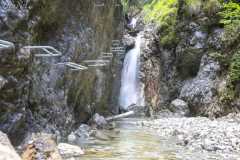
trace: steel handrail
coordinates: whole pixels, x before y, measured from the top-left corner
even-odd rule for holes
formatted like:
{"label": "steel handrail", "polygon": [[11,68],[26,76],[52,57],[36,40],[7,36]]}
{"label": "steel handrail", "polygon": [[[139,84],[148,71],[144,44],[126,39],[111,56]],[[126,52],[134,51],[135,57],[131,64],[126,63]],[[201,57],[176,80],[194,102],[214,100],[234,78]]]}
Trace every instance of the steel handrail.
{"label": "steel handrail", "polygon": [[72,62],[62,62],[60,63],[55,64],[58,65],[64,65],[71,68],[71,70],[75,70],[73,71],[78,70],[87,70],[88,68],[88,67]]}
{"label": "steel handrail", "polygon": [[45,57],[58,56],[62,56],[62,53],[53,47],[51,46],[24,46],[23,49],[31,49],[29,50],[36,49],[40,49],[47,53],[48,54],[35,54],[35,56],[40,57]]}
{"label": "steel handrail", "polygon": [[109,63],[111,61],[107,60],[97,59],[95,60],[85,60],[82,62],[87,63]]}
{"label": "steel handrail", "polygon": [[0,48],[15,48],[15,45],[11,42],[3,40],[0,40]]}

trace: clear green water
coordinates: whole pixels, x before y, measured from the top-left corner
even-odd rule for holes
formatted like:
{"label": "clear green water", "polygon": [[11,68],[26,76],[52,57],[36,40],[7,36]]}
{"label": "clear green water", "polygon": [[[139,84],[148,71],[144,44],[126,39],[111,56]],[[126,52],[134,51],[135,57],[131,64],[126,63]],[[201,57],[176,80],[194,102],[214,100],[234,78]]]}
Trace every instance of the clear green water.
{"label": "clear green water", "polygon": [[225,158],[221,156],[216,153],[210,153],[203,151],[192,151],[181,146],[178,146],[176,141],[174,138],[170,139],[164,139],[160,137],[152,130],[148,130],[148,129],[135,126],[132,122],[137,120],[126,119],[122,121],[118,122],[118,126],[119,132],[113,131],[106,131],[106,133],[112,137],[108,140],[98,140],[92,141],[92,143],[85,146],[85,155],[79,159],[84,160],[225,160]]}
{"label": "clear green water", "polygon": [[[157,135],[155,135],[148,131],[133,127],[130,125],[123,124],[119,126],[120,131],[121,132],[117,133],[113,131],[111,140],[101,141],[96,141],[95,144],[89,144],[86,148],[86,155],[80,158],[83,160],[137,160],[176,160],[175,156],[174,151],[168,150],[161,150],[163,143]],[[167,149],[168,144],[164,142]]]}

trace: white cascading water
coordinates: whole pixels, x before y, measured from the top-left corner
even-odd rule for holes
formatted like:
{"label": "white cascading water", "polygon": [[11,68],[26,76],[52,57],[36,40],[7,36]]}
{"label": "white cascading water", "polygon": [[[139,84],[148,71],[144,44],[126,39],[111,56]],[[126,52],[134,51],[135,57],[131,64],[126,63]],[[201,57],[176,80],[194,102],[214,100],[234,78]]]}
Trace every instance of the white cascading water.
{"label": "white cascading water", "polygon": [[129,25],[133,28],[135,28],[137,24],[137,20],[139,19],[136,18],[132,18],[132,19]]}
{"label": "white cascading water", "polygon": [[120,95],[119,100],[119,104],[121,108],[122,109],[127,110],[129,106],[134,104],[138,105],[140,102],[140,91],[139,80],[138,76],[140,65],[140,54],[141,40],[141,36],[139,33],[138,35],[135,39],[135,47],[128,52],[125,57],[124,62],[122,73],[121,82]]}

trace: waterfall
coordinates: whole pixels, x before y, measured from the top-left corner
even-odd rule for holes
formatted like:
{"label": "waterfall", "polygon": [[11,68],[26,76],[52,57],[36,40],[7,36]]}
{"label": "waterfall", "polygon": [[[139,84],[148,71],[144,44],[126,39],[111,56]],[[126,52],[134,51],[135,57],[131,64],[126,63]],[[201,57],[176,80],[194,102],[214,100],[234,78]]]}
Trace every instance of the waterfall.
{"label": "waterfall", "polygon": [[134,29],[136,27],[137,21],[138,19],[136,18],[132,18],[132,19],[129,25]]}
{"label": "waterfall", "polygon": [[141,96],[140,95],[139,76],[138,76],[140,65],[140,54],[141,40],[141,36],[139,33],[138,35],[135,39],[135,47],[128,52],[125,57],[123,67],[121,81],[120,95],[119,100],[119,104],[122,110],[127,110],[130,105],[134,104],[139,105]]}

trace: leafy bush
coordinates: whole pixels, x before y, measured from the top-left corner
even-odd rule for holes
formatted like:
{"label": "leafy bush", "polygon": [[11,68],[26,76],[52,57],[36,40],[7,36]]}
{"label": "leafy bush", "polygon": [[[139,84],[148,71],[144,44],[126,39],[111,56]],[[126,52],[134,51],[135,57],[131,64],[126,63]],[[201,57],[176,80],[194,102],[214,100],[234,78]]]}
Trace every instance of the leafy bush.
{"label": "leafy bush", "polygon": [[[223,3],[223,9],[219,14],[221,17],[220,23],[224,25],[224,28],[225,32],[222,38],[223,41],[225,45],[225,48],[230,48],[228,49],[233,50],[232,46],[239,46],[240,36],[240,4],[236,2],[232,1],[231,1],[227,3]],[[229,64],[230,68],[229,69],[230,83],[234,84],[240,81],[240,52],[239,50],[234,52],[233,57],[231,54],[226,56],[230,57]]]}
{"label": "leafy bush", "polygon": [[156,0],[154,0],[144,6],[144,8],[145,18],[144,19],[146,23],[153,22],[155,22],[159,27],[162,32],[160,43],[163,45],[170,45],[175,42],[176,39],[175,32],[176,21],[178,8],[178,0],[160,0],[162,1]]}
{"label": "leafy bush", "polygon": [[238,3],[230,2],[228,3],[226,3],[222,6],[224,7],[223,11],[220,12],[220,14],[222,18],[220,22],[221,23],[225,25],[226,27],[226,25],[235,24],[240,24],[240,5]]}
{"label": "leafy bush", "polygon": [[223,37],[223,42],[224,42],[226,47],[227,47],[233,44],[238,42],[240,37],[240,4],[231,1],[227,3],[224,3],[223,5],[223,9],[219,14],[221,17],[220,23],[224,25],[225,33]]}

